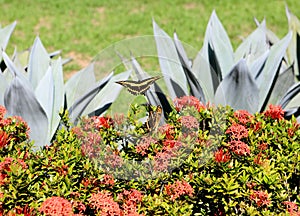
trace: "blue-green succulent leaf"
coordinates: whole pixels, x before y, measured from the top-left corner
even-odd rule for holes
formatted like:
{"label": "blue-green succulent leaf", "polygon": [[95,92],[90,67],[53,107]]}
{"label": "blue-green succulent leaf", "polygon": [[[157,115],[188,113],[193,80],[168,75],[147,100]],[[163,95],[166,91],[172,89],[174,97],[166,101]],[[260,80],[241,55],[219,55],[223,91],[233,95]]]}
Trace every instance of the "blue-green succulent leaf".
{"label": "blue-green succulent leaf", "polygon": [[257,112],[259,101],[259,90],[255,83],[253,78],[249,71],[245,60],[241,59],[233,68],[220,84],[216,92],[215,97],[215,104],[229,105],[233,108],[237,110],[247,110],[251,113]]}
{"label": "blue-green succulent leaf", "polygon": [[20,116],[26,121],[30,129],[29,133],[30,139],[35,141],[34,146],[36,150],[38,147],[42,147],[49,144],[47,139],[48,127],[48,121],[46,113],[40,104],[31,88],[29,88],[25,82],[17,76],[16,76],[10,84],[5,93],[4,99],[4,103],[9,115],[13,115]]}
{"label": "blue-green succulent leaf", "polygon": [[[156,44],[159,61],[160,67],[166,84],[169,92],[172,99],[182,96],[182,91],[186,95],[188,94],[186,78],[178,56],[176,50],[174,43],[171,37],[166,33],[156,24],[153,19],[154,38],[155,37]],[[172,84],[171,78],[173,81],[173,84]],[[176,82],[176,86],[173,85]]]}

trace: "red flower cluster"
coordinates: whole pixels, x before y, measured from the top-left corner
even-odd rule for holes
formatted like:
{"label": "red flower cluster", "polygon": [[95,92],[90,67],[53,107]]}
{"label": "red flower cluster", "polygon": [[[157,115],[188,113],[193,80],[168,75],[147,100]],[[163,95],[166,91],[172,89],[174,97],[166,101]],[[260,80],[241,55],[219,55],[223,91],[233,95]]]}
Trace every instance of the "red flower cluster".
{"label": "red flower cluster", "polygon": [[113,125],[113,121],[110,117],[94,116],[90,118],[93,120],[95,126],[99,131],[102,128],[111,128],[109,127]]}
{"label": "red flower cluster", "polygon": [[4,148],[9,142],[9,137],[5,131],[0,130],[0,148]]}
{"label": "red flower cluster", "polygon": [[73,215],[72,204],[67,200],[61,197],[50,197],[43,202],[41,207],[39,209],[40,213],[42,213],[47,216],[68,216]]}
{"label": "red flower cluster", "polygon": [[181,146],[182,148],[182,142],[181,142],[177,140],[165,140],[163,143],[163,149],[161,150],[165,151],[176,150],[180,148]]}
{"label": "red flower cluster", "polygon": [[123,165],[124,161],[123,161],[122,157],[120,157],[117,153],[113,151],[108,147],[107,146],[106,154],[104,160],[105,164],[111,168],[121,167]]}
{"label": "red flower cluster", "polygon": [[271,201],[269,199],[268,193],[263,191],[253,191],[251,195],[250,194],[250,199],[254,201],[258,207],[265,206],[266,206],[270,205]]}
{"label": "red flower cluster", "polygon": [[195,117],[191,116],[182,116],[179,118],[179,122],[183,125],[182,126],[188,129],[198,129],[199,127],[199,122]]}
{"label": "red flower cluster", "polygon": [[250,122],[251,122],[251,120],[255,117],[247,111],[245,110],[238,110],[234,112],[234,117],[236,117],[241,124],[245,125]]}
{"label": "red flower cluster", "polygon": [[154,158],[154,170],[157,171],[166,171],[168,168],[170,160],[172,156],[168,151],[164,151],[166,152],[158,152]]}
{"label": "red flower cluster", "polygon": [[141,215],[137,213],[137,204],[141,202],[143,197],[142,193],[139,191],[135,189],[131,189],[130,191],[126,190],[125,190],[120,194],[118,196],[118,200],[122,200],[123,204],[122,207],[124,216],[139,216]]}
{"label": "red flower cluster", "polygon": [[145,136],[147,137],[143,137],[136,147],[136,152],[142,155],[142,156],[146,155],[149,148],[152,142],[153,143],[155,144],[158,141],[154,139],[154,138],[150,136]]}
{"label": "red flower cluster", "polygon": [[189,183],[184,180],[181,181],[177,180],[176,182],[170,185],[166,185],[165,188],[165,192],[169,197],[170,195],[170,199],[173,201],[183,195],[187,195],[191,197],[193,196],[194,190]]}
{"label": "red flower cluster", "polygon": [[19,159],[18,158],[16,162],[12,162],[15,160],[13,158],[7,157],[6,157],[3,162],[0,162],[0,186],[5,184],[9,182],[8,178],[7,180],[8,175],[7,172],[11,172],[11,166],[20,166],[24,169],[28,168],[27,167],[27,165],[23,160]]}
{"label": "red flower cluster", "polygon": [[224,163],[229,161],[231,157],[230,158],[230,153],[228,152],[225,153],[223,149],[221,148],[219,151],[215,152],[214,157],[215,157],[215,161],[218,163]]}
{"label": "red flower cluster", "polygon": [[113,198],[109,192],[105,191],[101,192],[95,193],[92,193],[90,198],[88,199],[90,207],[96,211],[94,212],[98,215],[105,216],[118,216],[122,215],[122,212],[120,208],[118,203],[113,200]]}
{"label": "red flower cluster", "polygon": [[286,205],[287,211],[291,214],[289,215],[295,216],[299,216],[300,214],[300,209],[298,209],[298,207],[296,203],[288,201],[283,202],[284,205]]}
{"label": "red flower cluster", "polygon": [[163,125],[158,129],[161,134],[165,134],[167,140],[168,139],[174,139],[175,137],[176,132],[175,131],[175,127],[173,125],[165,124]]}
{"label": "red flower cluster", "polygon": [[231,136],[231,138],[239,140],[243,138],[247,138],[248,136],[248,131],[245,126],[238,124],[234,123],[226,130],[226,134],[230,134]]}
{"label": "red flower cluster", "polygon": [[233,140],[229,142],[230,146],[228,148],[236,154],[240,156],[243,156],[250,155],[250,150],[249,146],[245,143],[239,140]]}
{"label": "red flower cluster", "polygon": [[273,118],[271,119],[276,119],[280,120],[284,118],[284,112],[280,105],[274,105],[270,104],[268,108],[264,113],[265,116],[268,117]]}
{"label": "red flower cluster", "polygon": [[201,110],[206,108],[196,97],[192,96],[182,96],[184,97],[177,98],[174,100],[174,104],[177,111],[181,111],[184,108],[189,106],[190,107],[194,107],[200,112]]}
{"label": "red flower cluster", "polygon": [[114,177],[112,175],[106,174],[103,176],[103,181],[102,179],[101,184],[108,185],[114,186],[113,185],[115,184],[114,179]]}

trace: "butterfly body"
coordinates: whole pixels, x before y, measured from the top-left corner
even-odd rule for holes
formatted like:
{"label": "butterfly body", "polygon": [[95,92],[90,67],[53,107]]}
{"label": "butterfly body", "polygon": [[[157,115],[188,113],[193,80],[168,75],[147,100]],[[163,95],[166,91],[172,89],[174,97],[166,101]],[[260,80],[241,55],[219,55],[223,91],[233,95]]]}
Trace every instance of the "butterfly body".
{"label": "butterfly body", "polygon": [[149,113],[147,121],[145,123],[144,127],[149,131],[154,131],[158,128],[160,121],[160,120],[162,116],[162,107],[159,105],[155,107],[155,111],[151,105],[149,106],[148,107],[149,111],[148,111]]}
{"label": "butterfly body", "polygon": [[160,76],[154,76],[156,77],[152,77],[139,81],[133,81],[129,80],[123,81],[119,81],[115,82],[117,83],[127,88],[127,89],[131,94],[136,95],[141,94],[145,94],[145,93],[155,81],[161,78]]}

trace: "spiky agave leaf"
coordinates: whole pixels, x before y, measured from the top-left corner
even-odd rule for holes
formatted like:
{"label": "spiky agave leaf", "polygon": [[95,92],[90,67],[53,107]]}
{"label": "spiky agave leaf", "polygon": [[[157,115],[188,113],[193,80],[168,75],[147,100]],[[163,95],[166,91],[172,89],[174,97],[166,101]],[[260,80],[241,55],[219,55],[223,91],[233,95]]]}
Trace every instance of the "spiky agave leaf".
{"label": "spiky agave leaf", "polygon": [[259,103],[259,90],[253,78],[248,69],[245,59],[241,59],[233,68],[227,75],[224,79],[220,84],[216,92],[215,97],[215,104],[229,105],[233,108],[239,110],[237,109],[248,110],[251,114],[257,111]]}

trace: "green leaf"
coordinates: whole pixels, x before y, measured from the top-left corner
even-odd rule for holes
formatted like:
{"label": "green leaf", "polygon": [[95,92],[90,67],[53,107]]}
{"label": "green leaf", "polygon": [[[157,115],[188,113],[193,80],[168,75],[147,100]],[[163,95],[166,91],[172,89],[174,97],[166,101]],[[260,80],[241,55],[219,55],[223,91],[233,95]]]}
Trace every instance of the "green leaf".
{"label": "green leaf", "polygon": [[34,89],[37,87],[40,81],[46,73],[50,63],[50,58],[39,37],[36,37],[31,51],[29,57],[29,62],[28,69],[29,79]]}
{"label": "green leaf", "polygon": [[173,101],[176,97],[180,97],[188,94],[186,78],[177,53],[176,48],[172,39],[156,24],[153,19],[153,26],[154,32],[160,67],[162,72],[169,92]]}
{"label": "green leaf", "polygon": [[246,61],[242,58],[231,71],[224,79],[219,86],[216,92],[215,97],[215,104],[229,105],[233,108],[237,110],[241,109],[243,110],[247,110],[252,113],[256,112],[258,107],[259,99],[259,91],[250,73],[246,64]]}

